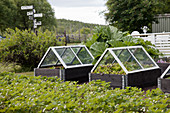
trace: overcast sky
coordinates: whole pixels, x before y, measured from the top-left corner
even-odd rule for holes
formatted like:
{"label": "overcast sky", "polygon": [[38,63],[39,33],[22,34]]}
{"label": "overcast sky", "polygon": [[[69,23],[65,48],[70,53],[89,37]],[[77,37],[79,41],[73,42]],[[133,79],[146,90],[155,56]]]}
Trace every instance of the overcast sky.
{"label": "overcast sky", "polygon": [[52,7],[55,11],[55,15],[57,19],[62,19],[62,18],[66,19],[79,21],[87,23],[92,23],[105,25],[105,21],[104,17],[100,12],[104,11],[106,9],[105,4],[106,0],[48,0]]}

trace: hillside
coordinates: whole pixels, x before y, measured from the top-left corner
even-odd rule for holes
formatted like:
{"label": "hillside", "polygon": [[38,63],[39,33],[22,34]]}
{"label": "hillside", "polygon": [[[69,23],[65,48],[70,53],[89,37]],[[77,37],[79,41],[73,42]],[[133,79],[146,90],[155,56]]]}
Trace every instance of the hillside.
{"label": "hillside", "polygon": [[79,33],[79,30],[83,28],[84,27],[85,28],[89,28],[91,30],[96,26],[101,26],[97,24],[82,23],[84,22],[82,22],[76,21],[64,19],[57,19],[57,33],[64,33],[65,30],[67,33],[68,34],[72,34]]}

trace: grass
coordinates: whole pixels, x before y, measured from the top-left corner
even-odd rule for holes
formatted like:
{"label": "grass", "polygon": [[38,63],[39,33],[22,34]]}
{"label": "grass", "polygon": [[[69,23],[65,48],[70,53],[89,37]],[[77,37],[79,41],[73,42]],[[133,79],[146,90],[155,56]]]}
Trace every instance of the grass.
{"label": "grass", "polygon": [[33,72],[28,72],[16,73],[18,75],[23,75],[34,76],[34,72],[32,71]]}
{"label": "grass", "polygon": [[0,73],[5,72],[18,72],[16,71],[21,70],[21,66],[17,65],[15,64],[17,63],[13,63],[1,62],[0,65]]}
{"label": "grass", "polygon": [[74,45],[78,45],[82,43],[67,43],[67,46]]}

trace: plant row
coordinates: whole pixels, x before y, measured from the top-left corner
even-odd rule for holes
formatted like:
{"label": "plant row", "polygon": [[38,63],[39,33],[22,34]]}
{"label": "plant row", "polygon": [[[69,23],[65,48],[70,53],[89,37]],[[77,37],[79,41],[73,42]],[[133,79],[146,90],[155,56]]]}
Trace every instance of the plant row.
{"label": "plant row", "polygon": [[140,89],[133,87],[128,87],[125,89],[114,89],[114,90],[109,87],[109,84],[103,81],[93,81],[86,84],[78,84],[75,82],[61,82],[58,78],[54,77],[48,77],[50,78],[38,76],[40,77],[21,75],[16,75],[12,73],[0,73],[0,112],[4,112],[8,113],[17,112],[31,113],[44,112],[90,112],[94,113],[99,112],[99,113],[106,112],[118,112],[116,113],[131,112],[170,112],[170,95],[164,94],[161,90],[157,89],[150,91],[149,90],[145,92]]}
{"label": "plant row", "polygon": [[[93,73],[104,75],[102,74],[111,74],[122,75],[126,75],[126,74],[119,64],[117,63],[112,63],[114,64],[109,63],[105,65],[99,65],[95,70]],[[139,65],[134,63],[135,62],[126,62],[124,63],[127,70],[129,71],[133,71],[139,69],[140,69]],[[151,64],[145,64],[144,67],[145,68],[153,67],[153,65]]]}

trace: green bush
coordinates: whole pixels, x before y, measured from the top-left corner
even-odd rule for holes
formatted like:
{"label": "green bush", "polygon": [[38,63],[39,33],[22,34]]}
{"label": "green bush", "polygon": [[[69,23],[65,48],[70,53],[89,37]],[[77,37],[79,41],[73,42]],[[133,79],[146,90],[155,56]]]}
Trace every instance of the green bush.
{"label": "green bush", "polygon": [[20,72],[22,70],[21,66],[20,66],[15,63],[1,62],[0,65],[0,73],[5,72]]}
{"label": "green bush", "polygon": [[[16,28],[15,30],[11,29],[7,29],[7,32],[5,33],[6,39],[0,41],[0,60],[4,62],[14,62],[22,66],[22,68],[27,68],[28,71],[36,67],[40,61],[42,57],[46,51],[50,46],[57,46],[65,44],[63,43],[63,39],[56,39],[55,33],[53,33],[47,30],[44,32],[41,31],[41,29],[39,29],[37,34],[30,30],[31,29],[22,31]],[[60,40],[62,41],[59,41]]]}
{"label": "green bush", "polygon": [[107,112],[105,113],[113,112],[117,113],[134,112],[139,112],[160,113],[158,112],[169,113],[170,111],[170,94],[164,94],[161,90],[157,89],[150,91],[149,90],[145,92],[140,89],[133,87],[128,87],[125,89],[115,89],[113,90],[109,88],[109,84],[105,82],[101,81],[92,82],[85,84],[78,84],[75,82],[61,82],[58,78],[54,77],[39,77],[20,75],[15,75],[12,73],[0,73],[0,112],[11,113],[23,113],[53,112],[65,113],[66,112],[73,112],[75,113],[82,112],[100,113]]}

